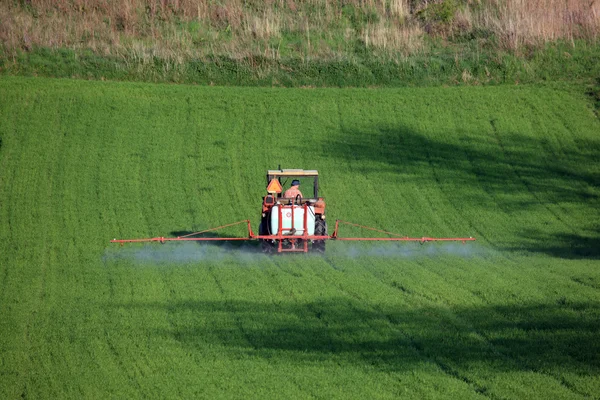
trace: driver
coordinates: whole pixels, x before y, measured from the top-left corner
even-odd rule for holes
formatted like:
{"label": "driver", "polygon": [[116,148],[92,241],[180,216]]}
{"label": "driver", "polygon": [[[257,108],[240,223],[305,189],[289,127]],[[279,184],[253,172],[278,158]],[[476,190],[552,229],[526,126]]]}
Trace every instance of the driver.
{"label": "driver", "polygon": [[298,194],[302,199],[302,194],[299,189],[300,182],[296,179],[292,181],[291,186],[288,190],[286,190],[283,197],[286,198],[295,198]]}

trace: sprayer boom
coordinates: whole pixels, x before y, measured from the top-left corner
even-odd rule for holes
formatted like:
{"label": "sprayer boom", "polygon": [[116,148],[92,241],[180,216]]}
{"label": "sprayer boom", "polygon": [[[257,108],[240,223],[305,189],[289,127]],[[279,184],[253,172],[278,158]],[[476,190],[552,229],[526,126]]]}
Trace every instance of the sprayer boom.
{"label": "sprayer boom", "polygon": [[[279,250],[279,252],[291,251],[302,252],[308,252],[308,242],[329,240],[346,241],[386,241],[409,242],[418,242],[423,243],[437,241],[458,241],[464,243],[468,241],[476,241],[473,237],[437,238],[422,236],[424,237],[409,237],[378,229],[348,222],[340,220],[336,220],[335,229],[332,235],[322,235],[308,234],[308,230],[304,229],[304,234],[300,236],[292,236],[284,234],[283,229],[276,234],[263,235],[255,234],[252,230],[250,220],[243,220],[237,222],[208,229],[172,238],[166,237],[143,238],[137,239],[114,239],[109,242],[114,243],[158,242],[162,243],[176,241],[195,241],[199,242],[206,241],[249,241],[253,240],[282,242],[285,241],[294,241],[292,249]],[[248,232],[247,237],[194,237],[209,232],[214,232],[222,229],[241,224],[246,224]],[[339,233],[339,228],[340,224],[344,224],[376,232],[382,233],[389,236],[373,237],[342,237]]]}

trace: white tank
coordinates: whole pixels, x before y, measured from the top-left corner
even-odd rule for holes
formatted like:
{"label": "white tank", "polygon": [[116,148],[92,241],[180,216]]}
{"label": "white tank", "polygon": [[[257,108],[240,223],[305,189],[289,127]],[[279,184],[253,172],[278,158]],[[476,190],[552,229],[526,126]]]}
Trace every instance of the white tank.
{"label": "white tank", "polygon": [[[304,206],[294,205],[293,216],[293,225],[292,222],[292,206],[288,205],[276,205],[271,209],[270,226],[270,233],[274,235],[278,234],[279,224],[279,212],[280,206],[282,211],[282,231],[283,235],[298,236],[304,235]],[[314,235],[315,225],[315,221],[314,206],[308,206],[307,209],[308,213],[306,222],[308,235]],[[292,228],[295,228],[295,234],[291,235]]]}

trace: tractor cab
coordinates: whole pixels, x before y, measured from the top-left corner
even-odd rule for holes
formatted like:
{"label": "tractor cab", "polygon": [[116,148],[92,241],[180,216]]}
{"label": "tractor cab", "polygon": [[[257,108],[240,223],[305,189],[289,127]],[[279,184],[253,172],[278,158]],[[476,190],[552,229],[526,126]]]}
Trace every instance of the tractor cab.
{"label": "tractor cab", "polygon": [[[267,191],[278,199],[288,199],[284,197],[285,191],[291,187],[291,183],[296,180],[300,182],[300,190],[303,194],[302,201],[306,202],[311,200],[316,201],[318,198],[318,171],[314,170],[288,169],[281,170],[269,170],[267,173]],[[274,179],[278,182],[273,182]]]}
{"label": "tractor cab", "polygon": [[[263,197],[262,212],[262,217],[258,233],[263,236],[283,235],[285,240],[267,239],[262,240],[264,251],[269,252],[277,244],[279,251],[306,251],[310,242],[315,250],[324,251],[324,240],[315,240],[308,237],[327,235],[327,226],[325,220],[325,200],[318,196],[318,171],[314,170],[290,169],[267,170],[267,196]],[[285,193],[291,186],[293,181],[299,181],[299,191],[303,194],[292,197],[286,197]]]}

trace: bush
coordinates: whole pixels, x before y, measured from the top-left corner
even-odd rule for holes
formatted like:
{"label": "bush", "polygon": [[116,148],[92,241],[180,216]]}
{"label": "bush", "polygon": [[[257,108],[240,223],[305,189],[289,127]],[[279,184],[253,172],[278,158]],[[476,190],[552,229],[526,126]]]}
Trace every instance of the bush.
{"label": "bush", "polygon": [[417,18],[423,23],[426,31],[431,34],[435,34],[446,33],[451,26],[460,5],[454,0],[441,0],[443,1],[428,4],[416,13]]}

